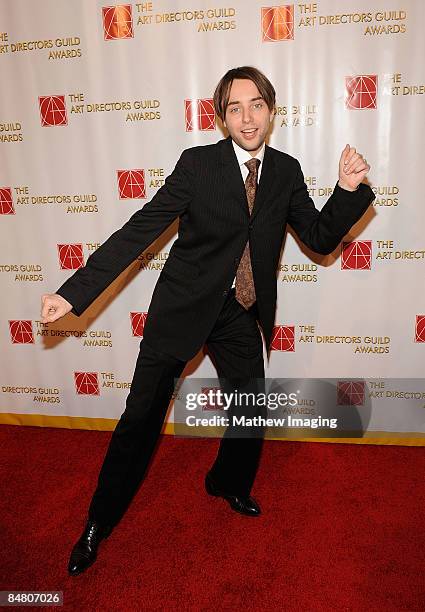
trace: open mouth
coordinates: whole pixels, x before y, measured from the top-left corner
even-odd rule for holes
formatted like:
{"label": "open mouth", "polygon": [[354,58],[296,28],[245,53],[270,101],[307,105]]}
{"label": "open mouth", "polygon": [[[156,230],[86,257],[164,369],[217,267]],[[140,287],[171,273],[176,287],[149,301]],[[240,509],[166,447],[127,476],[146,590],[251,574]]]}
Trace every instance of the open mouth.
{"label": "open mouth", "polygon": [[249,139],[254,137],[256,134],[258,130],[257,128],[251,128],[249,129],[245,129],[241,131],[244,137]]}

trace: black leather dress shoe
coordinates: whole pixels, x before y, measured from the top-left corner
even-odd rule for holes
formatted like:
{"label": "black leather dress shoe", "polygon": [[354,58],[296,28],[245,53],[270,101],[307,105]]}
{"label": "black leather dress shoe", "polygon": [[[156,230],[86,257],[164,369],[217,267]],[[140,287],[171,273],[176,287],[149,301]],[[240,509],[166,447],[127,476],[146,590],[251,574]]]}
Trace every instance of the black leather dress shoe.
{"label": "black leather dress shoe", "polygon": [[258,516],[261,514],[261,510],[257,502],[251,497],[243,497],[231,495],[224,492],[218,487],[209,473],[207,473],[205,480],[205,487],[208,494],[217,497],[221,497],[227,501],[232,509],[235,511],[248,516]]}
{"label": "black leather dress shoe", "polygon": [[103,526],[93,520],[89,520],[81,536],[77,542],[73,547],[68,566],[68,571],[70,575],[77,575],[83,572],[94,563],[97,557],[97,550],[101,541],[109,536],[112,530],[111,527]]}

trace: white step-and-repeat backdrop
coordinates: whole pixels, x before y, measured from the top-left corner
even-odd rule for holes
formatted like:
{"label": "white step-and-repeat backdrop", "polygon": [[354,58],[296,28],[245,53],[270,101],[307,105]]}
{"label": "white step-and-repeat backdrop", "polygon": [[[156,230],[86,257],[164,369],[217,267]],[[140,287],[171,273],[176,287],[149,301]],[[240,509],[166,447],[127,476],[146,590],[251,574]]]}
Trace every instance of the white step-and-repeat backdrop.
{"label": "white step-and-repeat backdrop", "polygon": [[[80,319],[71,315],[54,324],[42,325],[39,315],[40,296],[59,287],[107,237],[155,194],[184,148],[215,142],[224,136],[213,113],[211,96],[220,77],[231,67],[254,64],[268,75],[277,90],[277,109],[269,144],[299,158],[315,205],[321,209],[336,183],[340,152],[348,142],[364,154],[371,166],[369,179],[377,199],[334,254],[324,257],[309,252],[289,233],[277,276],[278,300],[275,331],[267,375],[274,378],[333,378],[349,404],[371,408],[365,440],[423,445],[425,438],[425,396],[423,380],[425,353],[425,210],[422,193],[425,83],[425,3],[412,0],[329,0],[273,6],[263,0],[205,1],[158,0],[111,5],[107,1],[59,0],[0,0],[0,178],[1,393],[0,422],[111,429],[124,408],[151,294],[176,232],[176,225],[141,255]],[[215,376],[210,359],[199,354],[188,367],[188,377]],[[314,414],[314,399],[300,398],[305,413]]]}

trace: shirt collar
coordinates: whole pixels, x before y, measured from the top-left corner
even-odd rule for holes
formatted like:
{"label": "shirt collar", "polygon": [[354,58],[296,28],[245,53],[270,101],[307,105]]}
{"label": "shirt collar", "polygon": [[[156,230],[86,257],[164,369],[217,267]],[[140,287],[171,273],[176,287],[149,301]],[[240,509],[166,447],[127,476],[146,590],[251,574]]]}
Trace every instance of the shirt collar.
{"label": "shirt collar", "polygon": [[[251,154],[236,144],[234,140],[232,140],[232,144],[240,167],[244,165],[248,161],[252,158]],[[254,157],[259,160],[261,164],[263,161],[265,149],[265,143],[264,143],[260,150]]]}

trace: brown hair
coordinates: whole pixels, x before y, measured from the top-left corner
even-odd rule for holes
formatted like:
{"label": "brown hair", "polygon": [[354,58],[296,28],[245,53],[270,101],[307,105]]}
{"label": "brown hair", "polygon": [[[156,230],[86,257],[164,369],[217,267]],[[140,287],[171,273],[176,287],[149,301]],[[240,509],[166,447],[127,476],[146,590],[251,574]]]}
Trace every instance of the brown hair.
{"label": "brown hair", "polygon": [[244,66],[231,69],[222,77],[215,90],[213,98],[215,111],[218,117],[224,122],[225,116],[229,100],[230,90],[234,79],[245,79],[250,80],[256,85],[259,92],[271,112],[274,111],[276,94],[273,86],[267,77],[261,71],[254,67],[248,66]]}

